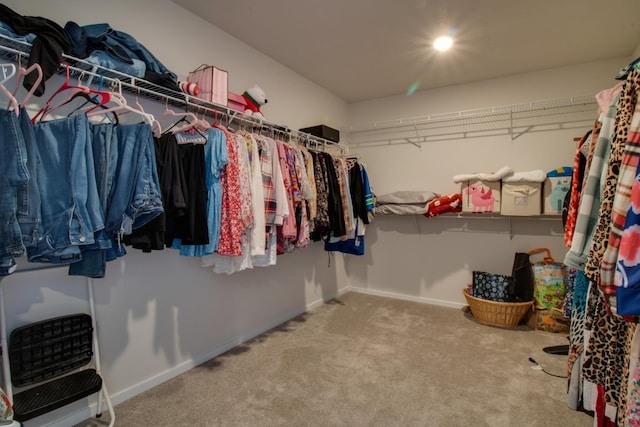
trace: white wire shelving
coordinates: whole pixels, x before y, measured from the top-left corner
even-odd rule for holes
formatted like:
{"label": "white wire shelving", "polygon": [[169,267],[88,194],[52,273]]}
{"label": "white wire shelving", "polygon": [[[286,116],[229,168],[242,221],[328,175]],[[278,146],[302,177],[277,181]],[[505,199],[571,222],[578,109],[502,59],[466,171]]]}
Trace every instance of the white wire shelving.
{"label": "white wire shelving", "polygon": [[[271,131],[275,134],[291,138],[315,150],[329,152],[344,156],[348,155],[349,151],[346,145],[325,139],[259,118],[247,116],[226,106],[206,101],[196,97],[155,84],[144,79],[93,64],[82,59],[63,54],[63,61],[59,73],[65,73],[67,67],[74,76],[80,79],[86,84],[109,86],[115,90],[119,89],[123,91],[170,105],[183,107],[185,110],[208,115],[226,117],[229,121],[234,120],[246,122],[257,127]],[[16,40],[0,34],[0,59],[25,66],[28,61],[31,49],[31,45],[20,40]]]}
{"label": "white wire shelving", "polygon": [[349,130],[349,146],[353,148],[360,146],[367,147],[403,144],[412,144],[419,147],[423,143],[437,141],[501,135],[508,135],[513,141],[525,133],[567,129],[591,127],[597,117],[597,104],[594,96],[579,96],[567,98],[540,101],[447,113],[436,114],[418,117],[381,121],[362,126],[352,126]]}

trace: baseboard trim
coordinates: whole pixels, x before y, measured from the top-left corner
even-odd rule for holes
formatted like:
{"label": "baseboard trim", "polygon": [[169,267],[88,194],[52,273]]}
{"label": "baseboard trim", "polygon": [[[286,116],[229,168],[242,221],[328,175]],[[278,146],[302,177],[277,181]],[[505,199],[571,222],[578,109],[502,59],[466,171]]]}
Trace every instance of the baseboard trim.
{"label": "baseboard trim", "polygon": [[[216,348],[204,355],[184,362],[128,388],[114,393],[110,397],[114,406],[184,373],[197,366],[232,349],[233,348],[258,336],[306,312],[312,310],[349,291],[348,286],[337,290],[335,295],[318,298],[305,306],[304,310],[284,316],[279,320],[251,332]],[[47,421],[48,427],[66,427],[80,423],[96,415],[97,402],[93,401],[90,405],[79,410],[52,421]],[[106,404],[103,404],[103,414],[108,414]],[[116,415],[116,426],[117,424],[117,413]]]}
{"label": "baseboard trim", "polygon": [[385,291],[375,290],[353,286],[346,288],[350,291],[360,293],[403,300],[416,302],[459,309],[467,305],[465,304],[435,299],[408,295]]}

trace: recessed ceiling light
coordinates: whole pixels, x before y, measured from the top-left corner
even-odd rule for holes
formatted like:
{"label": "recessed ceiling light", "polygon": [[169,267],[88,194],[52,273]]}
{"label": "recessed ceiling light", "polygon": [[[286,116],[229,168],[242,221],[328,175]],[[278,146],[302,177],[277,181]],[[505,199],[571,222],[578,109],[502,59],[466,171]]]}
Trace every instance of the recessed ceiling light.
{"label": "recessed ceiling light", "polygon": [[445,51],[449,49],[453,44],[453,40],[451,37],[447,36],[440,36],[434,41],[433,45],[436,50],[444,52]]}

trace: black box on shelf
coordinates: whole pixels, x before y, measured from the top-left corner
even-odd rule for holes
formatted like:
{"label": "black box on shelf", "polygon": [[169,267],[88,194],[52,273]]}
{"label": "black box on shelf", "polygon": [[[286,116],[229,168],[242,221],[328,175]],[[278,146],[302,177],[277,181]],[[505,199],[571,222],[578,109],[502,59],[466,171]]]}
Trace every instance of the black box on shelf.
{"label": "black box on shelf", "polygon": [[309,127],[300,129],[300,131],[306,133],[331,141],[338,143],[340,138],[339,131],[335,129],[329,127],[325,125],[317,125]]}

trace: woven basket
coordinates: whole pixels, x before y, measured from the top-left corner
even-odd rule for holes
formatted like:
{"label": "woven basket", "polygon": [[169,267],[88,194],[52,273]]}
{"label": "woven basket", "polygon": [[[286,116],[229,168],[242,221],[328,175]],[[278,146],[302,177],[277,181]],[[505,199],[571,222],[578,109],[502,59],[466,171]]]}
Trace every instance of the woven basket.
{"label": "woven basket", "polygon": [[518,326],[522,319],[532,306],[533,301],[525,302],[498,302],[477,298],[470,295],[465,287],[462,291],[472,312],[473,316],[478,322],[486,325],[513,328]]}

